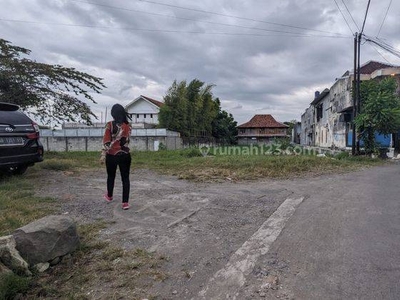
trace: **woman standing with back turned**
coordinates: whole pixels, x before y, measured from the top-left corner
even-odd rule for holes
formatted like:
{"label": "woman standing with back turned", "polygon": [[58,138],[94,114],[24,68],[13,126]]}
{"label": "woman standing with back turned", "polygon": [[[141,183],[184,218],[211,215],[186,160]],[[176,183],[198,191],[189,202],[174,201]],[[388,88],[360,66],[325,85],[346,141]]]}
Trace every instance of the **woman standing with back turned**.
{"label": "woman standing with back turned", "polygon": [[107,174],[107,191],[104,196],[107,202],[111,202],[113,199],[113,195],[115,179],[117,167],[119,167],[122,183],[123,190],[122,197],[122,209],[125,210],[129,209],[129,204],[130,182],[129,176],[131,163],[130,149],[128,148],[130,135],[131,135],[131,128],[127,117],[127,113],[121,104],[114,104],[111,110],[111,116],[113,117],[113,121],[107,122],[103,139],[102,163],[105,159]]}

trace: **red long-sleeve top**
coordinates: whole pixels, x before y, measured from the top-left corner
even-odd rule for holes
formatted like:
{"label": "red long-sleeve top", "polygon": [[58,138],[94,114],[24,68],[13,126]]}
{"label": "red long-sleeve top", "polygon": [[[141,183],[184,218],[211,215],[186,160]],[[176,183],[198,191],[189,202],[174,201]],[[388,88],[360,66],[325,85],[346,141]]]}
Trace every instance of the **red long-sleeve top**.
{"label": "red long-sleeve top", "polygon": [[119,153],[129,153],[130,150],[128,146],[129,144],[129,138],[131,134],[131,128],[129,124],[124,123],[120,124],[115,124],[117,123],[111,121],[106,124],[103,140],[103,150],[105,150],[107,154],[113,155],[117,155]]}

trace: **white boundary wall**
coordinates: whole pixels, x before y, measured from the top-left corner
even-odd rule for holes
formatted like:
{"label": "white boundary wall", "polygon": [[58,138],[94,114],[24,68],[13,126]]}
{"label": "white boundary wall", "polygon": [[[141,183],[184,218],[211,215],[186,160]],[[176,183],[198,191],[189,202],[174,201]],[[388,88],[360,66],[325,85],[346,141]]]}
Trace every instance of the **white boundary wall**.
{"label": "white boundary wall", "polygon": [[[44,147],[45,151],[100,151],[102,147],[102,140],[104,132],[104,128],[86,128],[82,129],[66,129],[58,130],[40,129],[40,139]],[[135,150],[142,151],[157,151],[162,143],[168,150],[182,149],[182,140],[179,133],[165,129],[132,129],[130,147]]]}

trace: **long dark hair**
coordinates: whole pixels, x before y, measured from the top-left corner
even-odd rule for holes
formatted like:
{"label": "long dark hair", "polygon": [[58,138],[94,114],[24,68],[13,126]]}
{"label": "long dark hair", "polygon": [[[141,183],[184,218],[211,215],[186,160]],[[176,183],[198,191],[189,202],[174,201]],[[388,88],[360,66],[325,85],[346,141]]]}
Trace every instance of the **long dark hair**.
{"label": "long dark hair", "polygon": [[119,104],[114,104],[111,110],[111,115],[115,121],[116,123],[120,124],[124,123],[128,124],[128,115],[123,106]]}

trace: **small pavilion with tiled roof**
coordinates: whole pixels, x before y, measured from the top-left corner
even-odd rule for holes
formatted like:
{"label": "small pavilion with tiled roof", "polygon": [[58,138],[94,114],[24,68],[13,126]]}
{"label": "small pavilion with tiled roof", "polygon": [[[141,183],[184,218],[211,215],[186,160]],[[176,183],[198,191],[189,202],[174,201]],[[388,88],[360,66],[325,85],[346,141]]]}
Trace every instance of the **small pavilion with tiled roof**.
{"label": "small pavilion with tiled roof", "polygon": [[267,144],[272,142],[276,139],[282,138],[286,138],[288,136],[287,133],[288,126],[275,120],[273,116],[269,114],[260,114],[253,116],[251,120],[245,123],[238,126],[238,145],[259,144]]}

